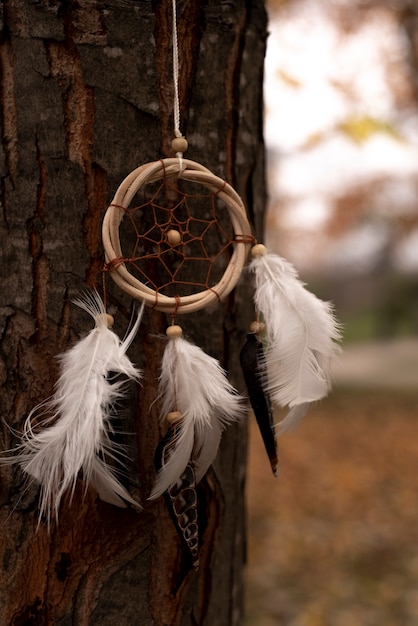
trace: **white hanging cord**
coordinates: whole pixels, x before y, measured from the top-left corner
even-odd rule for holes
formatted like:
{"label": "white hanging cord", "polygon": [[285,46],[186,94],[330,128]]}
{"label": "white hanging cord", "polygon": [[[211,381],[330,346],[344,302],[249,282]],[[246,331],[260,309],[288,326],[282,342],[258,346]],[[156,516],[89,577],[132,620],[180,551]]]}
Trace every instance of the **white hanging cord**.
{"label": "white hanging cord", "polygon": [[174,93],[174,132],[176,137],[182,137],[182,134],[180,130],[180,116],[179,93],[178,89],[179,75],[178,46],[177,22],[176,15],[176,0],[172,0],[173,19],[172,20],[173,58],[173,71]]}
{"label": "white hanging cord", "polygon": [[173,60],[173,72],[174,94],[174,131],[175,137],[172,142],[172,146],[179,160],[179,166],[180,174],[183,170],[183,164],[182,157],[188,146],[187,141],[183,136],[180,130],[180,114],[179,91],[179,70],[178,47],[177,18],[176,0],[172,0],[172,10],[173,14],[172,21]]}

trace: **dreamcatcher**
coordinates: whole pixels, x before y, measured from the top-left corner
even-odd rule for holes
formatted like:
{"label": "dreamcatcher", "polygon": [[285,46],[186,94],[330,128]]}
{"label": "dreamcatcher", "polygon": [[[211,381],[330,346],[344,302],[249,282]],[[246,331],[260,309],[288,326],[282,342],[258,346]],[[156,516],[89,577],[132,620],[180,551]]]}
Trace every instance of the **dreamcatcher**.
{"label": "dreamcatcher", "polygon": [[188,145],[179,128],[176,8],[173,0],[173,29],[175,138],[171,144],[176,156],[141,165],[122,182],[105,214],[102,232],[106,271],[122,290],[141,303],[130,331],[122,342],[111,329],[113,321],[96,291],[77,302],[95,319],[95,328],[61,358],[61,374],[52,397],[33,410],[26,422],[17,460],[26,473],[41,483],[41,515],[57,515],[61,499],[67,490],[73,493],[79,472],[104,500],[117,506],[138,505],[120,481],[112,462],[122,454],[110,435],[116,404],[122,401],[125,380],[140,381],[140,373],[125,354],[138,328],[144,305],[166,313],[169,319],[159,381],[159,396],[163,437],[155,452],[156,478],[150,499],[164,496],[179,533],[190,554],[195,568],[198,563],[198,528],[196,487],[216,457],[223,430],[245,414],[245,404],[217,360],[186,338],[177,318],[213,305],[225,299],[235,287],[252,251],[248,271],[254,275],[256,316],[239,357],[248,391],[274,475],[278,467],[273,405],[290,408],[279,428],[283,430],[299,421],[311,403],[325,396],[330,388],[330,369],[340,335],[330,307],[307,291],[290,264],[254,240],[242,200],[231,186],[200,164],[183,157]]}

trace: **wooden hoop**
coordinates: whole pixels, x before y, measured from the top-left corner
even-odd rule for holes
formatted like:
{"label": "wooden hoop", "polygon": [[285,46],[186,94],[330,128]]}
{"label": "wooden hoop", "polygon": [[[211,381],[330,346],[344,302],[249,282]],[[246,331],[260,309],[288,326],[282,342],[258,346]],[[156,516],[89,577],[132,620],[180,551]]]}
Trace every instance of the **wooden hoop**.
{"label": "wooden hoop", "polygon": [[[120,288],[135,298],[158,310],[168,313],[186,313],[199,310],[227,296],[236,285],[246,261],[253,239],[245,208],[240,197],[230,185],[210,172],[207,168],[191,160],[175,158],[168,158],[142,165],[128,175],[119,187],[105,215],[102,228],[102,234],[106,263],[111,265],[114,260],[114,266],[109,273]],[[176,177],[198,183],[217,194],[227,208],[235,237],[243,239],[233,242],[233,252],[230,260],[220,281],[210,289],[203,290],[191,295],[179,297],[168,297],[148,287],[131,274],[124,263],[118,261],[124,257],[121,247],[119,235],[119,226],[132,199],[139,189],[149,183],[165,178]]]}

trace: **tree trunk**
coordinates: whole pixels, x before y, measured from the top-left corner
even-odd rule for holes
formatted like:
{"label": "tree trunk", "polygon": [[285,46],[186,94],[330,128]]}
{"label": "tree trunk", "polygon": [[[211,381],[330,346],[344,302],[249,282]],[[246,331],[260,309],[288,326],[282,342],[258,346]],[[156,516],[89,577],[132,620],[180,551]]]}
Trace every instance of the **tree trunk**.
{"label": "tree trunk", "polygon": [[[173,90],[171,70],[171,4],[170,0],[48,1],[3,0],[2,6],[0,52],[1,142],[0,146],[2,271],[0,311],[1,450],[13,448],[29,410],[51,393],[58,373],[56,356],[91,328],[91,321],[70,302],[88,285],[101,285],[103,262],[100,229],[104,212],[120,182],[138,165],[169,155],[173,124]],[[164,332],[167,321],[163,314],[147,310],[140,335],[129,350],[131,359],[145,369],[142,387],[129,403],[129,414],[123,416],[126,428],[136,432],[129,450],[133,456],[130,491],[143,503],[143,510],[120,509],[100,501],[92,489],[85,494],[81,482],[71,502],[67,498],[61,506],[59,524],[38,523],[38,487],[27,482],[18,466],[0,468],[1,569],[0,590],[0,623],[7,625],[202,625],[229,626],[242,623],[243,571],[245,552],[244,494],[246,451],[246,424],[230,427],[224,435],[219,456],[199,488],[201,539],[199,572],[191,571],[163,500],[147,501],[154,478],[153,453],[161,435],[155,396],[162,349],[154,334]],[[180,83],[179,92],[183,132],[190,142],[187,157],[200,162],[234,186],[246,204],[257,236],[261,231],[265,199],[262,130],[262,82],[267,18],[262,0],[179,0]],[[187,335],[229,369],[236,385],[243,389],[237,371],[238,351],[251,314],[245,282],[214,311],[187,315]],[[130,301],[116,286],[108,284],[108,298],[116,314],[116,330],[120,336],[128,324]]]}

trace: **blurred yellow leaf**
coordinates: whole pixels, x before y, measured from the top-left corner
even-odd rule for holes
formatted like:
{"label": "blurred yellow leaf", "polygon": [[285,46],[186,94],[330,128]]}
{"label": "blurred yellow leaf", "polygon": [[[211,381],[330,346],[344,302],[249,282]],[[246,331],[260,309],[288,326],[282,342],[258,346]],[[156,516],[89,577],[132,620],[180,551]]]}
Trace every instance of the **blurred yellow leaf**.
{"label": "blurred yellow leaf", "polygon": [[344,133],[357,143],[362,143],[366,141],[371,137],[377,133],[384,133],[389,135],[396,139],[400,140],[401,137],[396,129],[387,122],[368,116],[364,116],[362,117],[356,117],[348,118],[338,126],[338,129]]}
{"label": "blurred yellow leaf", "polygon": [[288,86],[295,88],[299,88],[301,86],[301,82],[283,69],[278,69],[276,73],[277,77]]}
{"label": "blurred yellow leaf", "polygon": [[310,134],[307,138],[303,144],[302,149],[307,150],[314,148],[319,144],[326,139],[326,135],[324,132],[318,131],[318,132]]}

